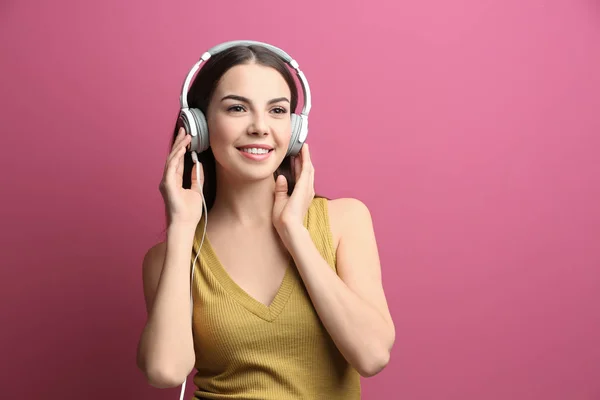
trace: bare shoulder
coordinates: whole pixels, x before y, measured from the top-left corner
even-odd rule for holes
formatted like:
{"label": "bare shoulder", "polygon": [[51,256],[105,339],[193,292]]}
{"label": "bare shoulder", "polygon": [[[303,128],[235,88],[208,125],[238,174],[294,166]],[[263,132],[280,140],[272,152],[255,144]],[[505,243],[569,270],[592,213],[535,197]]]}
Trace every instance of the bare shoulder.
{"label": "bare shoulder", "polygon": [[154,245],[148,249],[144,256],[143,263],[143,269],[151,268],[151,267],[156,264],[157,259],[163,260],[165,255],[166,249],[166,241],[162,241]]}
{"label": "bare shoulder", "polygon": [[372,229],[372,221],[370,212],[368,208],[362,201],[355,198],[340,198],[327,201],[330,226],[336,249],[341,237],[350,230],[361,229]]}
{"label": "bare shoulder", "polygon": [[158,282],[159,282],[166,252],[166,242],[163,241],[152,246],[145,254],[142,263],[142,272],[144,295],[145,299],[148,313],[152,307]]}

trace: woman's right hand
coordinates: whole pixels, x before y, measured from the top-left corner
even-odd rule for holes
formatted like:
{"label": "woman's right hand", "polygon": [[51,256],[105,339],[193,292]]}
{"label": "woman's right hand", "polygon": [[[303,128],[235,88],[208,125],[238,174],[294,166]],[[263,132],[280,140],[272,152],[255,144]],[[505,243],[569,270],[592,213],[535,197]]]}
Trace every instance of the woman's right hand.
{"label": "woman's right hand", "polygon": [[200,167],[200,183],[196,178],[196,164],[194,163],[191,175],[191,189],[184,189],[182,186],[183,180],[184,160],[184,156],[191,141],[191,136],[186,134],[183,128],[180,128],[177,136],[166,162],[162,179],[159,185],[159,190],[164,200],[169,224],[178,223],[194,224],[197,225],[201,218],[203,209],[202,196],[200,192],[204,181],[204,177],[202,164],[198,163]]}

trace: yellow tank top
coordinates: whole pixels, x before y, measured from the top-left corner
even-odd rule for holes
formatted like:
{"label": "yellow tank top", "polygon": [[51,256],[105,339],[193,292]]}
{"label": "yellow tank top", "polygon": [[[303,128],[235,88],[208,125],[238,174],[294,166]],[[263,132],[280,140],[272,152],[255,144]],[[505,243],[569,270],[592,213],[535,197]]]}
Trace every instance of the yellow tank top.
{"label": "yellow tank top", "polygon": [[[320,320],[291,257],[282,283],[272,303],[268,306],[254,299],[233,281],[219,261],[209,241],[205,238],[194,273],[193,298],[193,330],[197,372],[194,377],[194,384],[199,388],[195,392],[195,399],[294,400],[351,400],[360,399],[360,375],[348,363],[337,348]],[[330,230],[326,199],[315,197],[304,220],[304,224],[317,248],[332,269],[336,270],[335,250]],[[195,258],[203,230],[203,221],[198,227],[194,241],[193,254]]]}

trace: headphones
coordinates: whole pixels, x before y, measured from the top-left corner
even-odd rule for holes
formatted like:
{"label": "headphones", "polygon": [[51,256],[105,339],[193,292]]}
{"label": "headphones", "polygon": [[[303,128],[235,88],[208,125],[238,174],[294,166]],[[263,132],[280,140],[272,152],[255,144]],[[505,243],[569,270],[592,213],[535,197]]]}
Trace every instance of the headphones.
{"label": "headphones", "polygon": [[217,54],[236,46],[248,46],[252,45],[264,47],[278,56],[295,70],[302,86],[304,106],[300,114],[291,113],[291,136],[289,146],[286,155],[297,155],[306,139],[308,132],[308,117],[311,107],[311,94],[307,79],[296,61],[281,49],[266,43],[256,41],[241,40],[227,42],[214,46],[202,55],[200,59],[189,72],[184,82],[180,98],[180,111],[178,122],[192,138],[190,150],[194,157],[194,152],[199,153],[209,149],[209,135],[206,117],[200,109],[188,107],[187,97],[189,88],[193,76],[199,69],[201,64]]}

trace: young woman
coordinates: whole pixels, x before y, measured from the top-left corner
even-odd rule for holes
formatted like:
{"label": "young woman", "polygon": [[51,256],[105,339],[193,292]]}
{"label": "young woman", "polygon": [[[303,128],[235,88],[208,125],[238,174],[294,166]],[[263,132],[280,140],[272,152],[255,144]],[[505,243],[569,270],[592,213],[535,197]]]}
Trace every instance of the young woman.
{"label": "young woman", "polygon": [[[192,138],[177,126],[160,186],[167,210],[167,240],[151,247],[143,259],[143,281],[148,319],[138,347],[138,364],[152,386],[164,388],[181,385],[195,366],[196,399],[309,399],[360,399],[360,376],[374,376],[387,365],[396,334],[382,286],[379,256],[369,211],[359,200],[348,198],[330,200],[314,195],[314,170],[307,143],[296,157],[286,156],[291,133],[290,113],[295,111],[299,93],[287,65],[275,52],[258,45],[239,45],[219,53],[206,61],[190,88],[187,102],[205,114],[210,135],[210,148],[200,154],[200,183],[188,150]],[[190,319],[190,269],[200,247],[192,281],[193,315]],[[208,221],[203,242],[204,223],[201,190],[206,200]]]}

